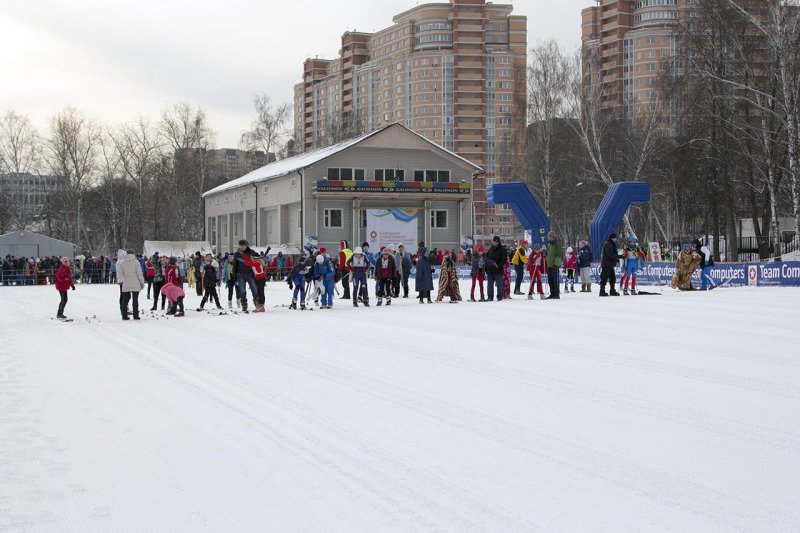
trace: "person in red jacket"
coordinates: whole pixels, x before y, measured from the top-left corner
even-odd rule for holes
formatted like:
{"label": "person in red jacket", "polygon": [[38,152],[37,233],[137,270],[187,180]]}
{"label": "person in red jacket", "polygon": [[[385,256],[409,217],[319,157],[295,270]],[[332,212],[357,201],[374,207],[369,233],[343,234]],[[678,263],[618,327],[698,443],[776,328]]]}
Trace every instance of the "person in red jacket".
{"label": "person in red jacket", "polygon": [[[337,263],[338,277],[342,281],[343,291],[343,295],[341,299],[350,299],[350,278],[349,274],[351,270],[348,264],[348,262],[354,253],[349,248],[348,242],[346,240],[342,240],[339,244],[338,265]],[[359,295],[355,295],[356,301]]]}
{"label": "person in red jacket", "polygon": [[68,301],[67,292],[70,289],[75,290],[73,275],[69,259],[66,257],[61,257],[61,265],[56,274],[55,285],[60,295],[60,303],[58,308],[57,317],[58,318],[63,320],[67,318],[64,314],[65,307]]}
{"label": "person in red jacket", "polygon": [[145,262],[145,279],[147,286],[147,298],[149,301],[154,278],[156,273],[154,265],[150,258],[147,258]]}
{"label": "person in red jacket", "polygon": [[547,260],[546,251],[542,250],[539,244],[534,244],[527,263],[527,267],[530,277],[530,287],[528,293],[528,300],[532,300],[535,286],[541,299],[545,299],[542,284],[542,279],[547,271]]}

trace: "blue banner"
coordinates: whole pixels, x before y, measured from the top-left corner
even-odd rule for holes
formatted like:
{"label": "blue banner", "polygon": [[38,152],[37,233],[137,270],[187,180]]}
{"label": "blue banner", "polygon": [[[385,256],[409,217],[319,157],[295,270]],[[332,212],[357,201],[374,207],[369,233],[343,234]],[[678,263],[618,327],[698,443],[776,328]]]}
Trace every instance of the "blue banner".
{"label": "blue banner", "polygon": [[[733,287],[752,286],[775,287],[800,287],[800,262],[770,262],[766,263],[730,263],[715,265],[711,270],[711,276],[716,282],[718,287]],[[675,272],[675,263],[658,262],[646,263],[637,271],[637,284],[651,286],[669,286]],[[471,267],[467,266],[458,266],[458,273],[460,279],[470,279]],[[592,279],[594,283],[599,283],[600,273],[599,263],[592,266]],[[697,270],[692,277],[692,281],[695,286],[700,286],[700,270]],[[622,271],[621,267],[616,267],[617,280],[621,279]],[[434,279],[439,277],[439,267],[435,266]],[[516,274],[512,268],[511,273],[511,280],[515,280]],[[530,281],[526,270],[524,281]],[[414,278],[414,269],[410,276]],[[563,271],[560,279],[563,283]]]}

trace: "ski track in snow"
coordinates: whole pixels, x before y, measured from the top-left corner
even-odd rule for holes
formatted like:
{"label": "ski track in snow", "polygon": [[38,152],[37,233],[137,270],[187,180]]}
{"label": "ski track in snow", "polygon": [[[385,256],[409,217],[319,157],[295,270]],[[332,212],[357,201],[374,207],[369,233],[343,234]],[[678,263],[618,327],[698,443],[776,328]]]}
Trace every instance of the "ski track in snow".
{"label": "ski track in snow", "polygon": [[[593,295],[566,295],[558,302],[515,300],[503,303],[423,305],[396,298],[390,308],[358,308],[337,299],[334,310],[309,313],[272,307],[289,298],[282,283],[268,285],[266,314],[216,316],[189,310],[187,317],[154,320],[146,310],[140,323],[119,321],[115,286],[78,286],[66,310],[76,322],[63,324],[49,319],[58,299],[52,287],[0,288],[0,323],[5,324],[0,353],[0,531],[202,531],[237,530],[314,531],[800,531],[800,438],[795,417],[800,405],[800,357],[797,352],[798,291],[791,289],[726,289],[712,292],[600,300]],[[187,289],[187,310],[200,300]]]}

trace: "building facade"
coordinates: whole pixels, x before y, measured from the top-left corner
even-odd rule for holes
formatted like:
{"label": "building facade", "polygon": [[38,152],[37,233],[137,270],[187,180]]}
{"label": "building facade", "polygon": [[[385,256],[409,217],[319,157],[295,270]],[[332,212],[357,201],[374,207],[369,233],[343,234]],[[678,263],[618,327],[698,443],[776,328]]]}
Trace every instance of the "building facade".
{"label": "building facade", "polygon": [[217,187],[205,193],[206,237],[218,253],[234,250],[239,240],[244,239],[259,247],[302,248],[307,237],[316,236],[319,245],[334,253],[342,239],[359,244],[367,239],[367,210],[400,209],[418,214],[415,242],[405,242],[406,248],[415,249],[417,240],[424,240],[429,248],[458,248],[462,237],[473,234],[473,179],[482,172],[479,167],[399,124],[391,124],[367,134],[323,148],[317,149],[269,164],[240,178]]}
{"label": "building facade", "polygon": [[212,187],[220,185],[242,176],[275,160],[275,154],[262,151],[251,151],[227,148],[213,149],[195,148],[191,149],[183,149],[176,152],[175,165],[203,165],[206,172],[207,184]]}
{"label": "building facade", "polygon": [[57,176],[26,173],[9,173],[0,175],[0,229],[8,224],[24,227],[35,226],[41,219],[48,204],[54,201],[59,201],[64,195],[66,191],[66,180],[62,177]]}
{"label": "building facade", "polygon": [[582,67],[584,86],[601,83],[603,88],[602,104],[604,108],[616,111],[629,118],[655,111],[660,97],[659,78],[663,73],[665,61],[678,55],[680,51],[680,39],[677,34],[678,24],[689,12],[693,0],[596,0],[597,5],[582,10]]}
{"label": "building facade", "polygon": [[296,150],[306,151],[326,146],[348,137],[380,128],[388,124],[399,123],[486,170],[474,183],[475,221],[476,239],[495,234],[512,236],[515,223],[510,210],[486,206],[486,184],[515,178],[524,154],[526,110],[527,17],[512,15],[512,5],[478,0],[451,0],[446,3],[425,3],[396,15],[391,26],[374,33],[346,32],[342,37],[339,57],[333,60],[309,59],[304,62],[303,81],[295,86],[294,109]]}

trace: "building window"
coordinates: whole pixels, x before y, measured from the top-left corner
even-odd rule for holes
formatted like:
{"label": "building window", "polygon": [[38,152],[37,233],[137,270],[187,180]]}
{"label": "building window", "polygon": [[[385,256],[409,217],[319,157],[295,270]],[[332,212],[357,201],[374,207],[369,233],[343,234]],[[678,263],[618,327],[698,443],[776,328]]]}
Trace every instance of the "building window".
{"label": "building window", "polygon": [[404,181],[404,169],[375,169],[374,178],[375,181]]}
{"label": "building window", "polygon": [[327,208],[323,210],[324,226],[326,228],[343,228],[343,209],[335,209]]}
{"label": "building window", "polygon": [[448,212],[447,210],[431,210],[431,228],[445,229],[447,228],[448,216],[447,218]]}
{"label": "building window", "polygon": [[365,210],[360,210],[359,213],[359,227],[362,228],[366,228],[367,226],[367,211]]}
{"label": "building window", "polygon": [[333,168],[329,167],[327,170],[327,178],[330,180],[365,180],[365,169],[341,168]]}
{"label": "building window", "polygon": [[414,170],[414,181],[437,182],[450,182],[450,170]]}

